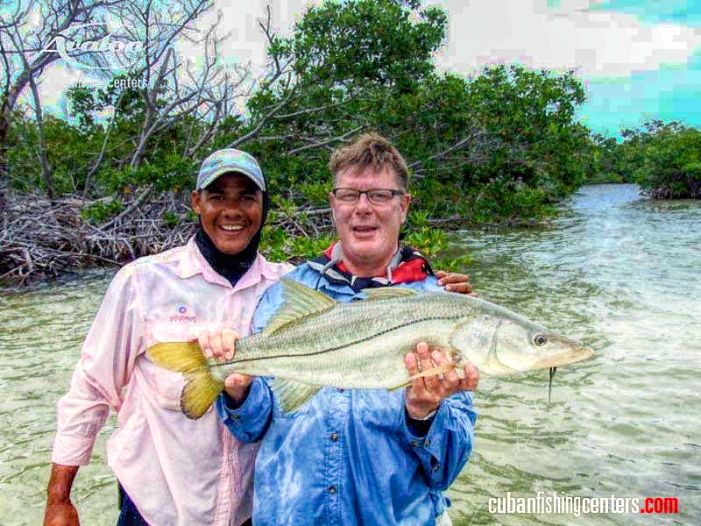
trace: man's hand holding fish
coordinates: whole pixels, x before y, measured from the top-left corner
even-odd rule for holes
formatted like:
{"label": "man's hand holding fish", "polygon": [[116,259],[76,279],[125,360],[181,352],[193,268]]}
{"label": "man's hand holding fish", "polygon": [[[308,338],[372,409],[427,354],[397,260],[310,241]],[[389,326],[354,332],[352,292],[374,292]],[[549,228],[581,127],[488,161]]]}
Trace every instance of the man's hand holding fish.
{"label": "man's hand holding fish", "polygon": [[[212,358],[220,362],[224,362],[233,359],[235,355],[236,341],[240,337],[237,333],[230,329],[224,329],[220,331],[204,329],[195,335],[200,348],[206,358],[211,359]],[[247,396],[253,377],[248,375],[233,373],[226,377],[224,387],[227,394],[235,403],[241,403]]]}
{"label": "man's hand holding fish", "polygon": [[430,417],[438,408],[441,401],[453,395],[459,391],[475,391],[479,380],[479,371],[471,362],[464,366],[463,374],[459,375],[458,369],[450,369],[442,375],[419,377],[420,373],[431,368],[442,368],[451,363],[450,357],[438,349],[430,350],[427,342],[421,342],[417,345],[416,353],[408,353],[405,358],[405,364],[410,376],[414,378],[405,396],[406,407],[408,415],[413,419],[423,420]]}

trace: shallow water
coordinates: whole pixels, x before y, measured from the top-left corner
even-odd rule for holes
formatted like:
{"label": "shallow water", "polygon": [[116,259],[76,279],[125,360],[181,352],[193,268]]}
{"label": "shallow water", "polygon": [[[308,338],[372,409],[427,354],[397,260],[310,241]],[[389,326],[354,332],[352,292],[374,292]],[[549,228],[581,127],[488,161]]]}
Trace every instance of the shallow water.
{"label": "shallow water", "polygon": [[[453,502],[452,515],[456,524],[564,524],[700,524],[701,512],[701,397],[697,388],[701,358],[701,280],[701,201],[654,202],[640,198],[634,185],[602,185],[586,187],[563,207],[563,213],[547,228],[462,233],[453,249],[472,253],[475,261],[469,272],[481,296],[514,309],[554,329],[585,341],[599,352],[593,360],[557,371],[550,405],[547,400],[547,371],[508,379],[482,379],[476,403],[479,413],[475,450],[469,465],[450,491]],[[55,403],[67,388],[85,334],[111,276],[112,272],[88,274],[67,282],[0,296],[0,389],[0,524],[41,524],[49,466],[50,446],[55,427]],[[625,497],[678,496],[680,515],[492,515],[488,509],[489,498],[505,496],[508,491],[527,498],[540,491],[577,496]],[[81,469],[73,492],[84,525],[116,523],[116,484],[106,464],[104,441],[114,425],[111,419],[96,444],[92,464]]]}
{"label": "shallow water", "polygon": [[[475,256],[470,276],[482,296],[509,307],[563,333],[585,341],[599,352],[594,359],[556,372],[550,405],[547,400],[547,371],[509,379],[482,379],[477,400],[479,415],[474,459],[452,489],[454,517],[459,524],[701,524],[701,397],[699,390],[701,355],[701,201],[654,202],[640,198],[634,185],[598,185],[583,188],[566,206],[564,213],[547,229],[493,232],[465,232],[460,241]],[[535,497],[538,491],[585,497],[679,497],[680,515],[603,514],[591,515],[490,515],[489,497],[515,496]]]}
{"label": "shallow water", "polygon": [[[3,394],[0,406],[0,525],[36,525],[42,523],[46,488],[49,473],[51,445],[55,429],[56,401],[65,393],[78,358],[82,341],[97,310],[112,273],[89,273],[65,283],[46,285],[32,291],[17,293],[2,292],[0,299],[0,389]],[[90,525],[115,524],[117,516],[117,492],[115,479],[106,464],[105,440],[114,426],[114,418],[110,418],[95,446],[91,464],[80,469],[73,492],[74,502],[79,510],[82,524]]]}

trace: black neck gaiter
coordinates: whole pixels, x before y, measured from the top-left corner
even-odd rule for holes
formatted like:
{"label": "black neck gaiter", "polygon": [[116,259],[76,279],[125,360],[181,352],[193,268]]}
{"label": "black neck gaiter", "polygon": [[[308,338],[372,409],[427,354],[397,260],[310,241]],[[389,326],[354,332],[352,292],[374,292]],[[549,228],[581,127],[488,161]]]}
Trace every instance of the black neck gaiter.
{"label": "black neck gaiter", "polygon": [[233,287],[252,265],[256,258],[260,241],[262,227],[265,223],[267,217],[269,206],[269,197],[267,192],[263,192],[263,208],[261,226],[244,250],[236,254],[226,254],[220,251],[204,230],[200,221],[195,237],[196,244],[201,253],[213,270],[229,281]]}

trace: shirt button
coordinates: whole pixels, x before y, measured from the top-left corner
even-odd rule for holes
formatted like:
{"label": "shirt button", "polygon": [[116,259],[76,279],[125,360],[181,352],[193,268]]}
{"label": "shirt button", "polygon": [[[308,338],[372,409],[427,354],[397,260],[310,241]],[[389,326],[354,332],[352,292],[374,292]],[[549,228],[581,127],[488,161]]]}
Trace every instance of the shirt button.
{"label": "shirt button", "polygon": [[331,494],[335,494],[336,492],[337,491],[335,486],[332,485],[328,487],[328,492]]}
{"label": "shirt button", "polygon": [[411,446],[416,448],[417,446],[418,448],[419,444],[416,440],[411,440],[410,445],[411,443]]}
{"label": "shirt button", "polygon": [[426,447],[430,446],[431,441],[428,439],[427,438],[424,442],[424,446]]}
{"label": "shirt button", "polygon": [[330,439],[333,443],[334,442],[338,441],[339,437],[337,433],[336,434],[335,432],[330,435]]}

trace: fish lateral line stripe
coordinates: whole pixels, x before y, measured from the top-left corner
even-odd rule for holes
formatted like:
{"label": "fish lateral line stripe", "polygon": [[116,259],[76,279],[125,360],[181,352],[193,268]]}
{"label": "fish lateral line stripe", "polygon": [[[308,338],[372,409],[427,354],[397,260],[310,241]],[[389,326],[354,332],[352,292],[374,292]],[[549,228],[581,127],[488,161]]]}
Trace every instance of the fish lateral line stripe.
{"label": "fish lateral line stripe", "polygon": [[[245,358],[228,362],[229,365],[234,365],[240,363],[280,358],[288,358],[314,356],[323,354],[368,341],[388,333],[417,323],[416,321],[401,324],[379,332],[362,339],[353,342],[349,345],[342,345],[332,348],[301,354],[288,354],[268,355],[259,357]],[[445,320],[460,319],[462,316],[436,316],[438,317],[423,318],[417,322],[422,323],[428,321]]]}

